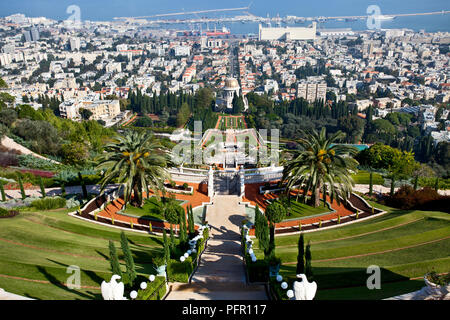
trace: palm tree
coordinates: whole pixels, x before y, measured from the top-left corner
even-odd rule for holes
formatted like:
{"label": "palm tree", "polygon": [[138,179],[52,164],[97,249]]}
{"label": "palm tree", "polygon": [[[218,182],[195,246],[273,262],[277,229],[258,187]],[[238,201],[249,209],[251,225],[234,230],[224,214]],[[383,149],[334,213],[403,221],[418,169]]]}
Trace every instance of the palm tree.
{"label": "palm tree", "polygon": [[284,168],[283,177],[283,181],[287,181],[286,191],[289,193],[296,186],[303,186],[305,198],[310,190],[312,193],[314,207],[320,206],[320,190],[326,184],[331,200],[336,199],[339,204],[341,199],[346,199],[349,192],[351,192],[354,182],[349,172],[356,169],[358,162],[351,157],[357,153],[357,149],[354,146],[335,144],[335,142],[345,137],[345,133],[339,131],[327,139],[324,127],[319,134],[314,130],[310,133],[304,133],[305,137],[298,140],[302,150],[297,152],[292,159],[288,161]]}
{"label": "palm tree", "polygon": [[170,175],[166,169],[171,163],[169,152],[158,141],[154,139],[152,134],[148,132],[126,131],[124,135],[118,135],[113,142],[106,145],[104,153],[99,156],[97,169],[104,171],[101,182],[101,190],[104,191],[105,187],[116,179],[117,182],[124,185],[124,197],[125,203],[131,202],[133,206],[143,206],[143,191],[153,190],[156,196],[159,198],[158,190],[164,193],[164,184],[165,180],[170,178]]}

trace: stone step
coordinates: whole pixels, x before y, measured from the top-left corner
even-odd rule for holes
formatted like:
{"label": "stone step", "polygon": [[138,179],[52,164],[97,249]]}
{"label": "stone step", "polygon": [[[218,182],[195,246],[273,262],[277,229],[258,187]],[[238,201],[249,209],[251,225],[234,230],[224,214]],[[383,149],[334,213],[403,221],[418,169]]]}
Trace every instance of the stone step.
{"label": "stone step", "polygon": [[226,281],[218,281],[196,282],[192,281],[191,284],[178,284],[178,283],[171,285],[172,291],[176,290],[177,291],[191,292],[202,293],[222,291],[243,291],[241,290],[250,291],[260,291],[265,288],[261,285],[248,285],[244,282]]}

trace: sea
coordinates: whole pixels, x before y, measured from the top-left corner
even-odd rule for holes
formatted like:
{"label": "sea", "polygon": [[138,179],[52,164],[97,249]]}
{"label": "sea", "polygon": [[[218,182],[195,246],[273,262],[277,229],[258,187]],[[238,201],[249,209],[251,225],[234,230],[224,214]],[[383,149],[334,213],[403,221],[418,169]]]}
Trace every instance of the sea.
{"label": "sea", "polygon": [[[380,14],[386,15],[393,14],[430,12],[446,10],[450,10],[450,0],[444,0],[329,0],[277,0],[229,0],[225,2],[212,0],[172,0],[168,1],[154,0],[25,0],[6,1],[2,0],[0,4],[0,16],[6,16],[17,13],[22,13],[30,17],[43,16],[58,20],[65,20],[70,18],[74,12],[70,9],[77,5],[79,9],[81,20],[100,21],[112,21],[114,17],[131,17],[204,10],[246,7],[250,5],[249,9],[236,11],[194,14],[182,16],[172,16],[172,18],[229,17],[235,15],[243,15],[247,12],[260,17],[284,17],[288,15],[303,17],[368,15],[368,7],[372,5],[378,6]],[[450,14],[441,14],[428,16],[398,17],[392,20],[381,21],[381,29],[405,28],[417,31],[423,30],[427,32],[450,31]],[[173,28],[189,30],[218,30],[225,26],[234,34],[258,34],[258,23],[248,23],[234,22],[230,23],[183,25],[172,26]],[[318,29],[350,28],[355,31],[368,29],[367,20],[344,21],[328,21],[319,23]],[[289,26],[306,26],[311,23],[307,21],[302,24],[289,24]]]}

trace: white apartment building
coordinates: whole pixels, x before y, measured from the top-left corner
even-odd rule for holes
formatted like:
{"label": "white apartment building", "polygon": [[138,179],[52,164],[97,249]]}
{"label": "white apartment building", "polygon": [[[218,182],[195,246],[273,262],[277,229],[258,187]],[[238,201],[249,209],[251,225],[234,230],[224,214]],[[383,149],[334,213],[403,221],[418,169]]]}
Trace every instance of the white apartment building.
{"label": "white apartment building", "polygon": [[327,86],[325,82],[303,82],[305,81],[298,83],[297,92],[297,96],[298,98],[302,98],[306,100],[311,103],[315,101],[316,100],[320,100],[325,101],[326,97]]}
{"label": "white apartment building", "polygon": [[79,111],[82,108],[90,110],[92,113],[91,120],[106,120],[111,119],[117,116],[120,112],[120,105],[119,100],[82,100],[80,101],[70,100],[64,102],[60,104],[59,109],[61,117],[74,120],[81,119]]}

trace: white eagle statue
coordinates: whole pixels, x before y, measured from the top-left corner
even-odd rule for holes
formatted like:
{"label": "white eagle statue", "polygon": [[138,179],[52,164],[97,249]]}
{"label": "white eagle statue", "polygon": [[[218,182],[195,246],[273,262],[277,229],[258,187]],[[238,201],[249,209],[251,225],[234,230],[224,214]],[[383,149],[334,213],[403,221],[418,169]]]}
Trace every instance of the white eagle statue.
{"label": "white eagle statue", "polygon": [[297,282],[299,281],[295,281],[293,285],[294,293],[295,300],[312,300],[315,296],[317,289],[317,283],[314,281],[309,283],[305,274],[297,274],[297,278],[299,278],[303,281]]}
{"label": "white eagle statue", "polygon": [[124,286],[123,282],[117,282],[117,280],[121,279],[121,277],[117,275],[113,275],[111,278],[110,282],[105,282],[104,280],[101,284],[101,290],[102,296],[104,300],[125,300],[127,299],[123,296],[124,292]]}

